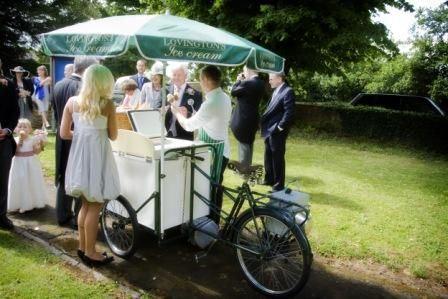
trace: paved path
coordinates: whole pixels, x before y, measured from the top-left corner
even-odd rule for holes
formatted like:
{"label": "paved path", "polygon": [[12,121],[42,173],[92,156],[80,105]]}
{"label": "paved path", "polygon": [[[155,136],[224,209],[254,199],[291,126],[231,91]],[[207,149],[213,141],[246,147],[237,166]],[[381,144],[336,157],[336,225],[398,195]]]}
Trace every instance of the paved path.
{"label": "paved path", "polygon": [[[164,298],[263,298],[252,290],[243,278],[238,267],[232,248],[217,244],[209,256],[203,259],[198,264],[194,260],[194,256],[198,249],[181,240],[162,247],[158,246],[156,241],[148,234],[142,234],[140,247],[136,255],[128,261],[117,258],[110,266],[100,269],[104,275],[137,289],[142,289]],[[324,259],[317,257],[313,264],[312,273],[308,284],[296,298],[394,298],[415,298],[426,295],[416,290],[390,281],[385,285],[387,278],[381,279],[373,279],[349,270],[334,269]],[[52,203],[44,209],[32,211],[25,214],[18,214],[12,215],[15,224],[48,241],[55,246],[74,256],[77,245],[77,233],[70,229],[56,226],[54,205],[55,191],[53,187],[49,185],[48,190]]]}

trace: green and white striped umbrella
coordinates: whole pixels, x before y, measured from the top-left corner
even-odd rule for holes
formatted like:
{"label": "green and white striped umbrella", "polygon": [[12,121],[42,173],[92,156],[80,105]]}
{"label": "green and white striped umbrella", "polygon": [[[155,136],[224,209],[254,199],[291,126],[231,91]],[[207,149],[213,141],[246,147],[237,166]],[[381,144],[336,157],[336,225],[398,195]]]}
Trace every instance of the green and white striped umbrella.
{"label": "green and white striped umbrella", "polygon": [[195,21],[171,15],[128,15],[124,16],[117,16],[88,21],[63,28],[40,35],[44,51],[49,56],[64,56],[89,55],[107,57],[112,57],[122,55],[131,47],[137,48],[140,54],[147,59],[167,61],[171,60],[230,66],[236,66],[246,63],[249,67],[260,71],[271,72],[282,72],[284,67],[284,59],[272,52],[232,33]]}

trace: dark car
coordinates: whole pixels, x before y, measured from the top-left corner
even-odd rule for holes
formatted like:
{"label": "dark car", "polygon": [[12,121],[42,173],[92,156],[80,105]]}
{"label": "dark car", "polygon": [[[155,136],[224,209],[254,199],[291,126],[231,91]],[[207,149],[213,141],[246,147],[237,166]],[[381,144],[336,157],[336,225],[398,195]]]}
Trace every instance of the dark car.
{"label": "dark car", "polygon": [[394,110],[401,111],[405,111],[430,114],[434,115],[445,116],[445,112],[432,100],[430,98],[419,96],[392,94],[359,93],[350,103],[351,105],[358,106],[366,106],[377,107]]}

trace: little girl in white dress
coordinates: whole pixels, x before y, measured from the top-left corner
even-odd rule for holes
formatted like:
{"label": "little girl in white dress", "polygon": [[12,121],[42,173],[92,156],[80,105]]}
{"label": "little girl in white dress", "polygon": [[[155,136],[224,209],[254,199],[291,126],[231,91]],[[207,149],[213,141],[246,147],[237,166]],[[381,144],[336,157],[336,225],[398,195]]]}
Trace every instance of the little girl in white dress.
{"label": "little girl in white dress", "polygon": [[19,136],[15,138],[17,145],[16,153],[12,161],[10,173],[8,197],[8,211],[13,212],[17,211],[21,213],[37,208],[43,208],[48,202],[43,174],[40,161],[37,156],[41,151],[46,138],[42,134],[31,136],[32,131],[31,122],[27,119],[19,119],[17,129]]}

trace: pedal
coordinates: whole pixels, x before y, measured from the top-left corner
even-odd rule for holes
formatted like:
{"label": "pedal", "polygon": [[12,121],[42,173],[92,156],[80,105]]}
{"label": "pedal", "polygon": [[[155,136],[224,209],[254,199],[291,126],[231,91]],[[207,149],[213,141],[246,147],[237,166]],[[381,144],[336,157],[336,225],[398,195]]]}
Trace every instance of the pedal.
{"label": "pedal", "polygon": [[217,241],[218,240],[214,239],[207,249],[207,250],[196,253],[194,259],[195,257],[195,262],[198,263],[200,259],[207,257],[207,256],[211,250],[211,249],[215,244]]}

